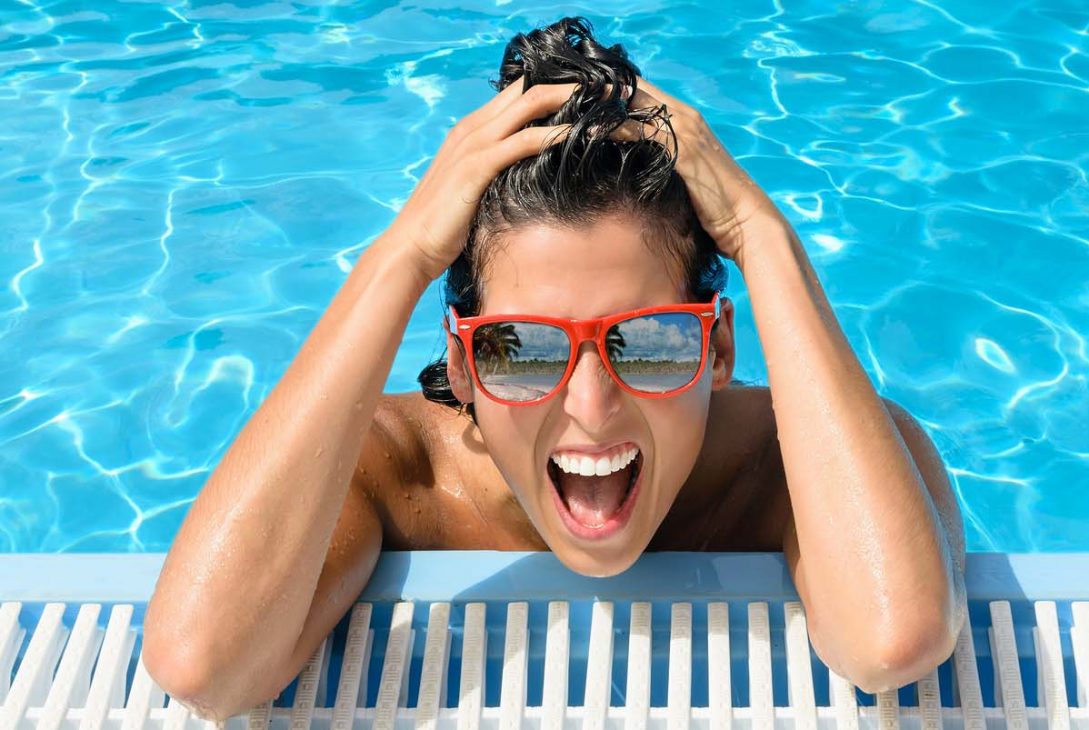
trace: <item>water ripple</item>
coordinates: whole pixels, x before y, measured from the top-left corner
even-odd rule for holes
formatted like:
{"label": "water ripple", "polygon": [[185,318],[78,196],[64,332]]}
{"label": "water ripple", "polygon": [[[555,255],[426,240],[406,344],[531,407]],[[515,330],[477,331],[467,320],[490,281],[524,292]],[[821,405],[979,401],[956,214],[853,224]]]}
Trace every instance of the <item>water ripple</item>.
{"label": "water ripple", "polygon": [[[0,10],[0,197],[0,281],[0,485],[0,551],[166,551],[192,500],[233,439],[282,374],[361,252],[395,217],[453,123],[488,99],[505,40],[557,14],[544,3],[425,4],[147,3],[108,1],[99,4],[22,2]],[[603,38],[623,43],[648,78],[698,107],[723,142],[794,223],[813,260],[846,335],[881,394],[903,404],[925,426],[949,467],[972,550],[1085,550],[1089,513],[1089,347],[1089,13],[1078,0],[997,4],[974,0],[837,4],[768,0],[670,5],[659,2],[599,4],[589,16]],[[391,391],[415,389],[415,375],[440,347],[438,286],[431,286],[414,312],[386,386]],[[767,382],[743,277],[735,269],[729,294],[736,302],[737,378]]]}

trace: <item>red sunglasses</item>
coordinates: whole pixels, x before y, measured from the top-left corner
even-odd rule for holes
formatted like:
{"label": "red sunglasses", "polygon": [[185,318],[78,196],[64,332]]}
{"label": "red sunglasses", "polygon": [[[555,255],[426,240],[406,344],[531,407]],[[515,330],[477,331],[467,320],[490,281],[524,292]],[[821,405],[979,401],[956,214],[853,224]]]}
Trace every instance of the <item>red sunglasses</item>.
{"label": "red sunglasses", "polygon": [[694,385],[705,369],[711,329],[722,313],[717,291],[709,303],[668,305],[648,307],[585,320],[516,314],[459,317],[452,305],[442,323],[447,333],[455,334],[477,388],[494,401],[506,405],[531,405],[547,400],[566,385],[573,371],[581,342],[594,341],[604,366],[617,384],[628,393],[645,398],[664,398],[682,393]]}

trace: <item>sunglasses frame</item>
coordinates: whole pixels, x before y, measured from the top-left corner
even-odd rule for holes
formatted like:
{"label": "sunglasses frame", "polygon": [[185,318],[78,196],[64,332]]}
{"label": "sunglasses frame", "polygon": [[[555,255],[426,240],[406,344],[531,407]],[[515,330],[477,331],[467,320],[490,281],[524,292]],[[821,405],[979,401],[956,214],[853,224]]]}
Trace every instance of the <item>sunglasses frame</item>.
{"label": "sunglasses frame", "polygon": [[[578,351],[584,341],[595,341],[602,364],[612,378],[624,391],[639,397],[657,399],[678,395],[693,387],[703,374],[707,362],[711,330],[721,315],[720,295],[717,291],[709,303],[672,304],[640,308],[592,319],[567,319],[536,315],[514,314],[498,314],[468,317],[459,317],[452,304],[448,308],[448,315],[442,320],[445,331],[456,336],[462,345],[462,352],[469,365],[469,371],[478,390],[490,399],[502,405],[513,406],[537,405],[551,398],[566,386],[574,370]],[[503,399],[490,392],[481,382],[476,368],[472,334],[481,326],[497,322],[516,322],[551,325],[565,331],[571,346],[565,370],[556,386],[546,394],[536,399],[527,401],[512,401]],[[694,376],[684,386],[661,393],[651,393],[637,390],[626,384],[615,370],[607,353],[605,336],[614,324],[642,316],[670,313],[694,313],[702,326],[702,343],[700,364]]]}

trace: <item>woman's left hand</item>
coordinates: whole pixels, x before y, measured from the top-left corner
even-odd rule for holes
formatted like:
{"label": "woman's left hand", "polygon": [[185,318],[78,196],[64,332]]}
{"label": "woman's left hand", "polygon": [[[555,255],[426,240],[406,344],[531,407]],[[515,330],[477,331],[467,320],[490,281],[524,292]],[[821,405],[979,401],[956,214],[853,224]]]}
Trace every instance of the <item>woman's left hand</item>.
{"label": "woman's left hand", "polygon": [[[641,77],[637,77],[635,95],[627,102],[630,109],[665,106],[677,143],[676,169],[684,181],[694,207],[705,230],[716,242],[722,255],[736,261],[753,223],[786,222],[778,209],[766,194],[736,162],[717,138],[699,112],[669,95]],[[651,139],[673,150],[667,126],[627,120],[611,134],[614,138],[628,140]]]}

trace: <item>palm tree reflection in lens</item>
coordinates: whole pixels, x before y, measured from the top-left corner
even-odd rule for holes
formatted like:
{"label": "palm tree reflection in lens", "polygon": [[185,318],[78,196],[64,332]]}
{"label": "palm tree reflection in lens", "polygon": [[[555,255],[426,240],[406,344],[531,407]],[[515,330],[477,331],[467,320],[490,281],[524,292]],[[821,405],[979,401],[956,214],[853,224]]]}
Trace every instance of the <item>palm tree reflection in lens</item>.
{"label": "palm tree reflection in lens", "polygon": [[[567,367],[571,346],[568,336],[562,329],[551,325],[529,322],[499,322],[480,326],[473,334],[474,357],[477,373],[482,385],[490,394],[504,400],[522,402],[537,400],[555,389]],[[618,376],[632,389],[647,393],[667,393],[685,386],[693,380],[701,362],[702,326],[698,317],[689,313],[665,313],[631,318],[610,327],[605,336],[606,355]]]}
{"label": "palm tree reflection in lens", "polygon": [[477,329],[474,338],[475,356],[478,362],[490,363],[492,373],[502,369],[509,372],[511,362],[516,358],[522,346],[522,342],[517,333],[515,323],[499,323],[483,326]]}
{"label": "palm tree reflection in lens", "polygon": [[[477,373],[483,387],[496,397],[512,401],[528,401],[541,398],[555,388],[566,368],[570,347],[569,339],[562,329],[538,323],[516,322],[501,322],[481,326],[474,332],[473,341]],[[523,350],[530,356],[520,359]]]}
{"label": "palm tree reflection in lens", "polygon": [[617,325],[613,325],[606,334],[606,348],[607,354],[611,362],[616,363],[622,358],[624,349],[627,345],[625,340]]}

